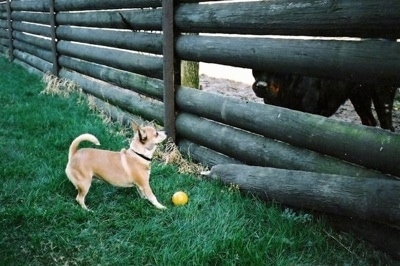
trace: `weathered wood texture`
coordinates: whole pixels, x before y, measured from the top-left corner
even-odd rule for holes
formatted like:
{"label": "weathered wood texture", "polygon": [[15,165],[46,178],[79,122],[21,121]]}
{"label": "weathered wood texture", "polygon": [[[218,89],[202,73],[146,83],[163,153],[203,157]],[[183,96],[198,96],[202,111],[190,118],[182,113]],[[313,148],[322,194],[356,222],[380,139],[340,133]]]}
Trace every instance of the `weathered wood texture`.
{"label": "weathered wood texture", "polygon": [[229,156],[250,165],[255,165],[297,170],[310,171],[320,173],[340,174],[343,175],[363,177],[380,177],[386,180],[387,176],[337,159],[304,149],[295,147],[282,142],[277,141],[234,128],[209,120],[185,113],[182,113],[177,116],[176,123],[177,131],[180,137],[189,140],[206,147]]}
{"label": "weathered wood texture", "polygon": [[165,131],[169,138],[174,142],[176,141],[176,137],[175,116],[176,112],[175,95],[175,84],[180,84],[180,80],[175,80],[176,73],[181,71],[177,66],[176,61],[174,45],[175,40],[174,21],[174,0],[162,0],[163,8],[162,26],[163,34],[163,74],[164,88],[163,92],[164,106]]}
{"label": "weathered wood texture", "polygon": [[70,26],[59,26],[57,29],[57,37],[62,40],[80,42],[124,49],[157,54],[162,54],[162,34],[156,33],[137,32],[127,31],[118,31],[90,28],[78,28]]}
{"label": "weathered wood texture", "polygon": [[2,29],[0,29],[0,37],[4,38],[8,38],[9,37],[8,30]]}
{"label": "weathered wood texture", "polygon": [[3,46],[8,47],[9,46],[9,42],[8,39],[2,38],[0,36],[0,44]]}
{"label": "weathered wood texture", "polygon": [[162,21],[162,9],[145,9],[139,10],[119,11],[98,11],[90,12],[68,13],[58,13],[56,20],[59,25],[68,25],[92,27],[122,29],[137,30],[152,30],[161,31],[162,29],[161,25]]}
{"label": "weathered wood texture", "polygon": [[44,25],[35,24],[31,24],[23,23],[18,21],[14,21],[13,20],[12,25],[13,30],[17,30],[17,31],[29,33],[46,37],[51,37],[51,31],[50,26]]}
{"label": "weathered wood texture", "polygon": [[12,28],[11,10],[11,2],[9,1],[6,2],[7,18],[7,26],[9,42],[8,49],[8,55],[10,60],[13,60],[14,58],[14,53],[13,55],[14,49],[14,47],[12,38],[13,26]]}
{"label": "weathered wood texture", "polygon": [[354,36],[368,38],[398,38],[400,34],[400,2],[396,0],[385,1],[384,6],[382,0],[369,0],[358,2],[350,0],[336,1],[332,0],[324,1],[305,0],[301,1],[281,0],[234,3],[224,3],[209,5],[188,4],[180,6],[176,11],[176,24],[179,30],[183,32],[241,33],[246,34],[281,35],[326,36]]}
{"label": "weathered wood texture", "polygon": [[56,30],[57,26],[55,20],[56,13],[55,8],[55,1],[57,0],[49,0],[50,7],[49,10],[49,22],[51,30],[51,43],[52,59],[53,67],[52,74],[57,77],[58,75],[59,68],[58,59],[57,44],[58,38],[56,35]]}
{"label": "weathered wood texture", "polygon": [[12,12],[11,16],[14,21],[20,21],[36,23],[49,25],[50,21],[50,15],[47,11],[47,13],[41,12],[29,12],[15,11],[13,12]]}
{"label": "weathered wood texture", "polygon": [[224,0],[180,0],[177,2],[182,3],[194,3],[207,2],[211,2],[226,1]]}
{"label": "weathered wood texture", "polygon": [[14,51],[13,49],[13,54],[16,58],[29,65],[39,70],[43,73],[51,72],[52,70],[52,64],[47,61],[42,59],[38,57],[22,51],[15,49]]}
{"label": "weathered wood texture", "polygon": [[7,9],[6,4],[7,6],[7,2],[5,1],[1,1],[0,4],[0,13],[5,13]]}
{"label": "weathered wood texture", "polygon": [[124,111],[121,109],[102,100],[94,96],[89,96],[88,100],[92,108],[94,108],[99,112],[107,117],[112,119],[113,121],[125,126],[131,126],[131,121],[135,121],[139,124],[145,124],[145,121],[140,118],[141,117],[136,116]]}
{"label": "weathered wood texture", "polygon": [[14,11],[27,11],[44,12],[48,12],[49,10],[49,1],[47,0],[24,1],[16,0],[12,0],[11,3],[11,9]]}
{"label": "weathered wood texture", "polygon": [[164,120],[163,115],[163,108],[162,103],[155,101],[148,101],[138,94],[133,92],[107,83],[96,81],[90,78],[75,72],[68,71],[62,68],[59,73],[60,77],[72,80],[78,84],[85,92],[108,102],[113,105],[117,106],[124,110],[141,117],[146,120],[151,121],[155,121],[162,126]]}
{"label": "weathered wood texture", "polygon": [[4,54],[6,54],[8,50],[8,47],[3,45],[4,44],[0,45],[0,52]]}
{"label": "weathered wood texture", "polygon": [[[375,128],[366,127],[361,125],[351,124],[324,117],[303,113],[283,108],[243,101],[205,92],[188,89],[178,89],[177,94],[177,103],[181,112],[186,112],[217,121],[259,134],[271,139],[279,140],[292,145],[328,155],[389,174],[400,176],[400,166],[398,162],[398,147],[400,147],[400,140],[397,134]],[[250,157],[257,157],[259,153],[255,153]]]}
{"label": "weathered wood texture", "polygon": [[13,38],[20,41],[33,45],[46,50],[51,50],[51,40],[49,39],[31,35],[21,32],[13,30]]}
{"label": "weathered wood texture", "polygon": [[42,49],[38,47],[22,41],[14,40],[13,42],[14,48],[15,48],[35,56],[47,61],[47,62],[52,63],[53,63],[53,56],[51,52],[52,51]]}
{"label": "weathered wood texture", "polygon": [[[313,173],[290,171],[260,167],[252,168],[248,173],[249,166],[218,165],[212,168],[210,176],[221,180],[227,184],[238,184],[241,189],[256,195],[267,201],[279,201],[285,205],[290,205],[297,208],[307,208],[313,211],[313,215],[328,217],[327,222],[338,230],[348,232],[369,242],[373,245],[399,259],[400,255],[400,230],[399,223],[386,224],[382,223],[393,219],[393,215],[398,216],[398,210],[394,213],[386,207],[388,200],[395,209],[400,207],[394,203],[398,197],[400,182],[388,180],[383,183],[373,178],[364,179],[332,175],[317,175]],[[364,220],[366,218],[374,221]],[[298,187],[298,182],[302,184]],[[389,190],[388,194],[384,193]]]}
{"label": "weathered wood texture", "polygon": [[42,71],[22,61],[17,58],[14,58],[13,63],[14,63],[22,67],[27,71],[30,73],[31,73],[40,77],[42,77],[43,73]]}
{"label": "weathered wood texture", "polygon": [[223,154],[207,148],[185,139],[180,139],[177,146],[180,152],[185,155],[190,161],[197,162],[201,162],[201,164],[210,167],[219,164],[242,164],[242,162],[234,159]]}
{"label": "weathered wood texture", "polygon": [[308,209],[321,211],[338,215],[353,216],[366,220],[396,225],[400,225],[400,207],[399,203],[400,187],[400,182],[397,180],[387,180],[372,178],[357,178],[345,176],[296,171],[262,167],[255,167],[243,165],[232,164],[230,165],[217,165],[211,168],[210,176],[221,180],[227,184],[237,184],[242,189],[256,194],[268,200],[273,200],[283,204]]}
{"label": "weathered wood texture", "polygon": [[55,7],[57,11],[70,11],[93,10],[115,9],[134,8],[146,8],[150,7],[155,8],[161,6],[161,0],[120,0],[116,1],[102,0],[91,1],[83,0],[76,0],[72,1],[68,0],[57,0],[55,3]]}
{"label": "weathered wood texture", "polygon": [[208,62],[247,68],[260,69],[267,71],[289,73],[296,73],[301,75],[336,79],[346,79],[357,80],[361,82],[379,82],[383,80],[389,84],[400,84],[400,76],[398,70],[400,66],[400,43],[381,40],[351,41],[325,40],[308,40],[261,38],[256,39],[239,37],[237,38],[227,37],[182,35],[176,41],[177,56],[184,60]]}
{"label": "weathered wood texture", "polygon": [[7,20],[0,20],[0,29],[7,29],[8,28],[7,23],[8,23]]}
{"label": "weathered wood texture", "polygon": [[90,76],[97,79],[108,82],[116,85],[159,100],[163,100],[163,84],[162,80],[151,78],[141,75],[113,68],[100,65],[70,57],[66,56],[59,56],[59,64],[64,68],[73,70],[85,75]]}
{"label": "weathered wood texture", "polygon": [[57,50],[60,55],[65,55],[108,66],[145,75],[147,76],[160,78],[162,77],[163,59],[160,57],[142,54],[125,50],[119,50],[101,47],[95,47],[88,45],[66,41],[59,41],[57,45]]}

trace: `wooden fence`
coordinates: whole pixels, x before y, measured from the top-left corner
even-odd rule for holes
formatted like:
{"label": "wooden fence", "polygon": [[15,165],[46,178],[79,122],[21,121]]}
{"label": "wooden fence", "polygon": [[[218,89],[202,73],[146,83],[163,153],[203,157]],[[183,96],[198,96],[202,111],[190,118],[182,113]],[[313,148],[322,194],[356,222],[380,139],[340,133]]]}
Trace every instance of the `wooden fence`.
{"label": "wooden fence", "polygon": [[[400,44],[389,40],[400,38],[400,2],[396,0],[334,1],[309,1],[277,0],[253,2],[206,1],[184,0],[123,0],[119,1],[57,0],[41,0],[35,1],[7,0],[0,2],[0,52],[44,73],[51,73],[61,78],[68,78],[79,84],[84,91],[118,108],[127,113],[164,125],[169,136],[173,138],[184,153],[207,165],[229,162],[342,175],[386,177],[386,174],[400,176],[398,158],[400,139],[398,135],[378,129],[345,123],[326,118],[261,104],[246,102],[179,86],[179,60],[201,61],[241,67],[290,72],[317,77],[354,80],[362,82],[385,82],[389,84],[400,84]],[[318,39],[296,39],[284,36],[352,37],[364,39],[360,40]],[[266,35],[280,35],[280,38],[266,37]],[[212,33],[239,35],[213,35]],[[113,115],[120,114],[114,109]]]}
{"label": "wooden fence", "polygon": [[[384,83],[398,86],[400,82],[400,43],[392,40],[400,39],[400,0],[367,0],[359,1],[275,0],[252,2],[209,1],[189,0],[94,0],[0,0],[0,52],[30,69],[72,80],[82,87],[85,92],[94,96],[93,100],[98,108],[109,113],[115,119],[141,119],[155,121],[165,127],[169,136],[176,141],[181,151],[196,160],[210,166],[222,163],[247,164],[288,170],[260,170],[261,176],[274,172],[280,182],[264,179],[261,193],[276,193],[272,184],[281,192],[281,183],[291,184],[293,173],[301,179],[303,172],[313,182],[323,176],[316,198],[318,203],[324,198],[329,198],[328,187],[342,184],[327,178],[333,176],[338,180],[349,180],[348,177],[368,177],[368,186],[358,190],[360,179],[351,179],[357,197],[369,201],[356,213],[351,206],[349,215],[364,219],[354,229],[370,241],[400,257],[398,223],[399,206],[395,196],[399,194],[398,181],[388,180],[400,176],[399,151],[400,135],[379,129],[341,122],[327,118],[257,103],[247,102],[180,86],[179,60],[200,61],[249,68],[288,72],[317,77],[358,81],[362,83]],[[391,210],[377,218],[369,213],[372,204],[379,210]],[[329,213],[341,214],[347,203],[339,209],[336,197]],[[373,224],[366,226],[368,218],[378,222],[392,223],[389,227]],[[292,38],[292,36],[329,37],[333,38]],[[339,190],[338,199],[342,197],[343,188]],[[376,199],[382,205],[377,205],[370,199]],[[282,203],[293,204],[296,200]]]}

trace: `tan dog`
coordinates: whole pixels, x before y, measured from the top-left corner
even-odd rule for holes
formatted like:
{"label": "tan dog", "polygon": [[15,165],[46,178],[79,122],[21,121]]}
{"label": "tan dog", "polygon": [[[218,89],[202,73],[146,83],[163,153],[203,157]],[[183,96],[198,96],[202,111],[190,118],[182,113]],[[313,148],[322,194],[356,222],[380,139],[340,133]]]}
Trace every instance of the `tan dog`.
{"label": "tan dog", "polygon": [[162,131],[158,131],[152,126],[141,127],[133,121],[132,126],[135,134],[130,144],[130,150],[121,149],[121,152],[115,152],[104,150],[89,148],[83,148],[78,150],[79,143],[83,141],[89,141],[99,146],[100,144],[96,137],[90,134],[83,134],[78,137],[70,144],[68,162],[66,168],[66,174],[78,191],[76,199],[82,208],[88,209],[85,203],[85,198],[90,188],[93,176],[109,183],[115,186],[124,187],[131,187],[136,185],[142,198],[148,199],[153,205],[160,209],[165,209],[166,207],[159,203],[156,197],[153,193],[149,183],[150,173],[150,162],[157,144],[166,139],[166,134]]}

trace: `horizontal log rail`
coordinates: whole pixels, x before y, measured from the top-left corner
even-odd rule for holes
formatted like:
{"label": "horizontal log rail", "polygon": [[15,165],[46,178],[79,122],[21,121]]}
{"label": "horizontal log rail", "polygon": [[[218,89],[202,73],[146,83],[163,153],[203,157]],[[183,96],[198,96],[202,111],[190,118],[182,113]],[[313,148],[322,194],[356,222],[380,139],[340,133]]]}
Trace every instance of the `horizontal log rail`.
{"label": "horizontal log rail", "polygon": [[25,52],[38,57],[51,63],[52,63],[53,56],[51,52],[49,50],[45,50],[31,44],[16,40],[15,39],[13,43],[15,49],[18,49]]}
{"label": "horizontal log rail", "polygon": [[50,25],[45,25],[33,24],[25,23],[17,21],[13,21],[12,24],[12,26],[13,30],[17,30],[17,31],[29,33],[46,37],[50,38],[51,36],[51,30]]}
{"label": "horizontal log rail", "polygon": [[137,115],[148,121],[154,121],[162,126],[163,122],[163,107],[161,102],[155,101],[151,101],[144,99],[138,94],[128,90],[103,82],[99,82],[81,74],[63,69],[61,69],[59,73],[60,77],[72,80],[78,84],[83,90],[85,92],[98,98],[106,101],[113,105],[117,106],[126,111]]}
{"label": "horizontal log rail", "polygon": [[335,1],[318,1],[308,0],[302,1],[280,0],[234,3],[221,3],[209,5],[185,4],[177,8],[175,18],[178,29],[183,32],[224,33],[247,34],[275,35],[322,36],[376,38],[400,38],[400,2],[396,0],[390,0],[383,2],[379,0],[367,0],[356,2],[351,0]]}
{"label": "horizontal log rail", "polygon": [[186,112],[217,121],[259,134],[271,139],[279,140],[300,147],[311,150],[386,173],[400,177],[400,164],[398,164],[398,147],[400,147],[400,139],[398,135],[390,132],[375,128],[367,127],[360,125],[346,123],[332,119],[273,106],[243,101],[205,92],[188,89],[178,89],[177,94],[177,105],[182,112]]}
{"label": "horizontal log rail", "polygon": [[400,77],[398,69],[400,69],[400,42],[370,40],[366,41],[311,40],[261,38],[227,37],[185,35],[179,37],[176,42],[177,56],[183,60],[198,61],[228,65],[239,67],[257,69],[274,72],[293,73],[308,76],[336,79],[348,79],[362,83],[369,82],[379,83],[383,81],[388,84],[400,84]]}
{"label": "horizontal log rail", "polygon": [[113,68],[100,65],[70,57],[66,56],[59,56],[59,64],[63,67],[97,79],[105,81],[116,85],[136,92],[159,100],[163,100],[163,82],[160,80],[129,72]]}
{"label": "horizontal log rail", "polygon": [[70,26],[61,26],[63,25],[57,27],[57,37],[66,41],[73,41],[85,43],[105,46],[136,51],[158,54],[162,54],[162,34],[158,33],[137,32],[99,29],[93,28],[78,28]]}
{"label": "horizontal log rail", "polygon": [[49,12],[27,12],[17,11],[13,11],[11,15],[12,19],[15,21],[19,21],[30,22],[34,23],[45,24],[49,25],[50,21],[50,16]]}
{"label": "horizontal log rail", "polygon": [[57,50],[60,55],[65,55],[108,66],[153,77],[162,78],[162,73],[163,59],[160,57],[132,52],[125,50],[119,50],[102,47],[95,47],[88,45],[66,41],[59,41],[57,45]]}
{"label": "horizontal log rail", "polygon": [[161,7],[161,0],[120,0],[116,1],[102,0],[91,1],[83,0],[76,0],[72,1],[68,0],[57,0],[55,3],[55,9],[58,11],[70,11],[93,10],[114,9],[137,8],[154,8]]}
{"label": "horizontal log rail", "polygon": [[27,11],[44,12],[48,12],[49,10],[49,1],[47,0],[24,1],[16,0],[12,0],[11,3],[11,9],[14,11]]}
{"label": "horizontal log rail", "polygon": [[49,39],[31,35],[21,32],[14,30],[13,33],[13,38],[16,40],[18,40],[35,46],[46,50],[51,50],[51,40]]}
{"label": "horizontal log rail", "polygon": [[69,25],[89,27],[115,28],[118,29],[141,30],[150,30],[161,31],[162,29],[161,25],[162,21],[162,9],[145,9],[139,10],[123,11],[100,11],[90,12],[68,13],[58,13],[56,19],[57,23],[60,25]]}
{"label": "horizontal log rail", "polygon": [[177,116],[176,122],[177,132],[180,137],[229,156],[247,164],[252,165],[266,166],[285,169],[308,171],[322,173],[338,174],[351,176],[366,177],[378,177],[386,179],[386,176],[378,172],[369,170],[359,166],[331,157],[327,156],[302,148],[295,147],[282,142],[277,141],[218,123],[186,113],[182,113]]}
{"label": "horizontal log rail", "polygon": [[52,64],[49,62],[38,57],[25,52],[26,51],[21,51],[17,49],[13,49],[13,55],[18,59],[23,62],[32,67],[35,69],[40,70],[40,72],[45,73],[50,73],[52,70]]}
{"label": "horizontal log rail", "polygon": [[398,198],[400,191],[400,182],[393,180],[386,180],[371,178],[363,179],[338,175],[320,174],[301,171],[294,171],[262,167],[257,167],[242,165],[233,164],[229,165],[217,165],[211,168],[210,177],[221,180],[227,184],[237,184],[240,188],[254,193],[269,200],[274,200],[282,204],[340,215],[347,216],[354,216],[358,218],[375,222],[380,222],[398,226],[400,223],[400,206],[398,202]]}

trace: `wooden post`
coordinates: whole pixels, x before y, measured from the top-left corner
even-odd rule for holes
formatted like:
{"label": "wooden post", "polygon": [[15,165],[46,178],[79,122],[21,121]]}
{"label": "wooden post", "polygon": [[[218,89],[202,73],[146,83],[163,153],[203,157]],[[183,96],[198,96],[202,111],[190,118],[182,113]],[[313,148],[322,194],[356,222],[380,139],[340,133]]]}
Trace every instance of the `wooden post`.
{"label": "wooden post", "polygon": [[169,138],[171,138],[175,143],[176,139],[175,116],[175,84],[180,84],[180,71],[175,59],[174,50],[174,0],[162,0],[163,12],[163,20],[162,24],[163,36],[163,69],[164,91],[164,124],[165,130]]}
{"label": "wooden post", "polygon": [[12,26],[11,9],[11,3],[10,5],[11,0],[8,0],[6,1],[7,15],[8,33],[9,37],[9,59],[12,61],[14,59],[13,50],[13,43]]}
{"label": "wooden post", "polygon": [[54,0],[49,0],[49,4],[50,8],[49,13],[50,11],[50,19],[51,33],[51,37],[52,41],[51,42],[51,46],[53,62],[53,67],[52,71],[53,75],[58,77],[59,67],[58,63],[57,44],[56,30],[57,28],[55,15],[56,17],[55,9]]}

